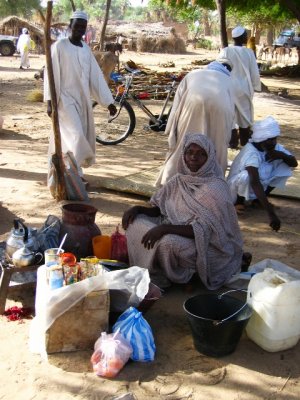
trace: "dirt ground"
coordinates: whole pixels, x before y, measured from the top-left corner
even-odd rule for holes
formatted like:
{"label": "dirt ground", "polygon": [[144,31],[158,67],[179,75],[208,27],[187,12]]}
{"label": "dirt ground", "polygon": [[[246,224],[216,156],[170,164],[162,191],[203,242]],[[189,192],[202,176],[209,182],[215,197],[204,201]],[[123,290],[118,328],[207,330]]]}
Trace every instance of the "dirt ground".
{"label": "dirt ground", "polygon": [[[243,335],[236,351],[231,355],[218,359],[206,357],[195,350],[182,306],[185,299],[192,295],[181,287],[174,287],[144,315],[153,329],[158,353],[153,363],[128,363],[115,380],[105,380],[94,375],[89,361],[92,351],[59,354],[50,356],[48,363],[28,351],[28,336],[30,320],[20,322],[8,322],[4,316],[0,317],[1,323],[0,374],[1,378],[0,399],[10,400],[21,399],[51,400],[86,399],[111,399],[115,396],[132,392],[137,400],[162,399],[278,400],[299,400],[300,386],[300,343],[292,349],[275,353],[267,353]],[[20,217],[31,226],[40,227],[49,214],[61,216],[61,205],[52,199],[46,186],[48,136],[51,129],[51,123],[45,112],[45,104],[26,100],[28,93],[41,84],[34,80],[33,75],[44,63],[44,56],[31,56],[31,70],[19,70],[19,57],[0,57],[1,86],[0,91],[1,114],[5,120],[0,136],[0,240],[6,240],[14,217]],[[143,127],[147,120],[136,110],[138,123],[134,135],[119,146],[97,146],[97,164],[85,171],[86,177],[91,183],[90,196],[92,204],[99,210],[96,216],[96,222],[103,233],[112,234],[124,211],[131,205],[145,203],[147,199],[137,196],[101,189],[101,177],[121,176],[162,164],[167,148],[167,138],[162,135],[143,131]],[[273,258],[299,270],[300,202],[296,200],[273,196],[272,201],[282,222],[282,229],[278,232],[272,232],[268,225],[267,215],[261,210],[248,209],[240,221],[246,250],[253,254],[253,263],[268,258]],[[274,95],[260,95],[255,97],[255,117],[259,119],[271,114],[279,121],[282,131],[281,141],[300,159],[299,133],[299,100],[295,100],[300,93],[300,80],[275,79],[262,79],[266,85],[275,88],[287,88],[294,93],[294,99],[285,99]],[[214,54],[198,50],[185,56],[140,54],[125,52],[122,60],[132,59],[152,68],[159,68],[157,64],[175,59],[176,67],[190,66],[192,59],[213,58]],[[19,291],[10,295],[7,307],[15,305],[33,306],[34,294],[31,290],[26,293]]]}

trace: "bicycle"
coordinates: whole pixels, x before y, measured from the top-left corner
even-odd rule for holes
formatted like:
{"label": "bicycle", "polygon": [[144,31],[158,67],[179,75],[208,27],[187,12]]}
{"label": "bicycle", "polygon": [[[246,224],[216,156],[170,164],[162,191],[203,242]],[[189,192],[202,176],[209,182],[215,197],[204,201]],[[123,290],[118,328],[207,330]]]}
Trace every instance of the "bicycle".
{"label": "bicycle", "polygon": [[[115,104],[118,109],[117,113],[113,116],[109,116],[106,110],[102,109],[97,103],[93,103],[94,111],[94,117],[96,136],[96,142],[105,145],[114,145],[123,142],[127,137],[133,133],[136,125],[136,118],[135,113],[129,101],[131,101],[149,117],[149,123],[144,127],[157,132],[164,132],[171,109],[171,105],[167,111],[167,109],[169,102],[177,90],[175,78],[170,85],[164,86],[166,97],[161,110],[159,114],[153,114],[135,93],[130,92],[132,85],[134,74],[133,74],[125,76],[124,83],[118,86],[115,98]],[[161,88],[161,85],[155,85],[150,88]]]}

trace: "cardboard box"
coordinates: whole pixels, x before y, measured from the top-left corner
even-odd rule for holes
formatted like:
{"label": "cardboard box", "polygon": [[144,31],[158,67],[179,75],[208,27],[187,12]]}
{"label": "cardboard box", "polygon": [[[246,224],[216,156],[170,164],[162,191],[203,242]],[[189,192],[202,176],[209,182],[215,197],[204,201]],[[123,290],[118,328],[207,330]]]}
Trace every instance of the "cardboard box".
{"label": "cardboard box", "polygon": [[100,336],[102,331],[107,331],[108,327],[109,309],[109,290],[101,290],[91,292],[84,298],[55,320],[51,326],[46,332],[46,350],[48,354],[60,352],[65,352],[81,350],[93,350],[94,343]]}

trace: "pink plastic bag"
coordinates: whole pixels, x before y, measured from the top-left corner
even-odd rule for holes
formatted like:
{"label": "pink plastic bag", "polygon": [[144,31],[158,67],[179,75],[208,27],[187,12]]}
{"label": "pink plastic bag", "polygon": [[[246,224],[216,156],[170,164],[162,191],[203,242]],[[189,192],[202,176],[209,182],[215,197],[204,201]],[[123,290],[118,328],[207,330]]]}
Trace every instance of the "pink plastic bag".
{"label": "pink plastic bag", "polygon": [[101,337],[97,340],[94,346],[95,350],[91,358],[91,362],[93,366],[93,369],[97,376],[102,376],[108,378],[114,378],[124,366],[127,362],[131,355],[133,351],[131,344],[118,332],[111,334],[107,334],[104,332],[101,333]]}
{"label": "pink plastic bag", "polygon": [[111,259],[126,263],[128,263],[128,256],[127,243],[126,236],[123,234],[119,232],[119,225],[118,225],[115,232],[111,236]]}

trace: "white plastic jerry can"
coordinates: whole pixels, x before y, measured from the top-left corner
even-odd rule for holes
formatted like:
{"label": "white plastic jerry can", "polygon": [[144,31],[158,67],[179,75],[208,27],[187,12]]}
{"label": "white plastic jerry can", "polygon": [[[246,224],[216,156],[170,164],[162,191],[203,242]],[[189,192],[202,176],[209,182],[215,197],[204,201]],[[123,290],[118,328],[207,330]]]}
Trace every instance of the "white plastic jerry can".
{"label": "white plastic jerry can", "polygon": [[265,350],[271,352],[281,351],[295,346],[300,338],[300,280],[286,273],[275,270],[267,267],[264,271],[253,276],[249,282],[247,300],[248,304],[252,307],[253,313],[246,327],[246,332],[249,338]]}

